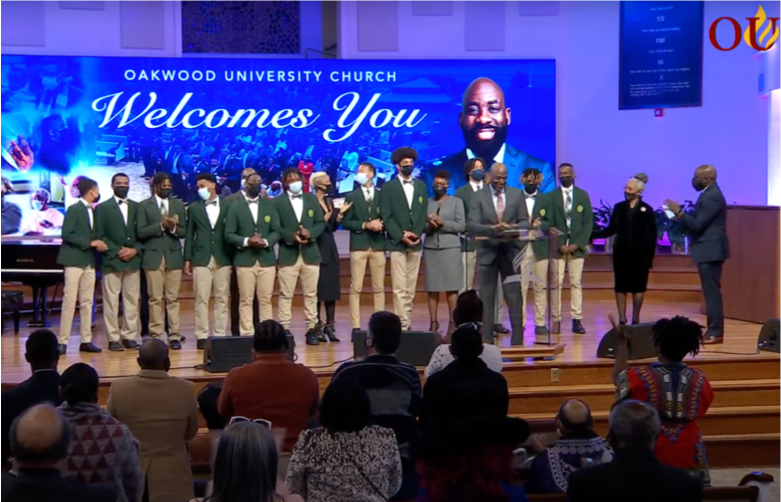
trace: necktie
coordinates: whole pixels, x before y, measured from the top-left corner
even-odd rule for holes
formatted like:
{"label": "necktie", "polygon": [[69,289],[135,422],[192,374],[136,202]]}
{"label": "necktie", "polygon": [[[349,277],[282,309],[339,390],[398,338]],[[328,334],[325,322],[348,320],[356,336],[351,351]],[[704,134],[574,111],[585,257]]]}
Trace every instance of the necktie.
{"label": "necktie", "polygon": [[566,193],[565,214],[567,220],[570,220],[572,211],[572,199],[571,192],[567,191]]}
{"label": "necktie", "polygon": [[366,190],[365,195],[365,199],[367,203],[368,206],[372,206],[373,202],[373,198],[371,192],[372,191]]}
{"label": "necktie", "polygon": [[162,203],[161,201],[160,206],[161,217],[165,218],[168,217],[168,210],[166,205],[163,201]]}
{"label": "necktie", "polygon": [[496,207],[497,218],[500,222],[502,219],[504,208],[503,192],[496,192],[496,193],[497,200]]}
{"label": "necktie", "polygon": [[217,201],[216,199],[212,201],[206,201],[206,206],[215,206],[217,205]]}

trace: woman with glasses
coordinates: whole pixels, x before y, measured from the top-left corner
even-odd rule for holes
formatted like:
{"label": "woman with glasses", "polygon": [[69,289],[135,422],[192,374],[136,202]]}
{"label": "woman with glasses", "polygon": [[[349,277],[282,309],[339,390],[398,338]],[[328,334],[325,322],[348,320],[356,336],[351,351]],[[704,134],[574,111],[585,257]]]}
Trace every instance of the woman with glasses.
{"label": "woman with glasses", "polygon": [[309,502],[341,502],[345,501],[386,502],[399,491],[402,481],[402,468],[400,455],[394,432],[390,429],[370,425],[371,408],[367,392],[354,379],[343,378],[332,381],[323,395],[320,410],[321,427],[303,432],[293,451],[287,474],[286,482],[291,491],[302,496]]}
{"label": "woman with glasses", "polygon": [[[424,247],[425,279],[430,319],[430,331],[439,331],[439,323],[437,318],[440,295],[444,291],[448,306],[448,312],[452,312],[456,305],[456,301],[463,282],[463,265],[461,257],[461,247],[460,234],[465,231],[466,223],[464,207],[462,199],[448,195],[450,172],[441,169],[435,175],[432,187],[434,195],[428,202],[428,213]],[[446,333],[451,333],[456,327],[451,319]]]}

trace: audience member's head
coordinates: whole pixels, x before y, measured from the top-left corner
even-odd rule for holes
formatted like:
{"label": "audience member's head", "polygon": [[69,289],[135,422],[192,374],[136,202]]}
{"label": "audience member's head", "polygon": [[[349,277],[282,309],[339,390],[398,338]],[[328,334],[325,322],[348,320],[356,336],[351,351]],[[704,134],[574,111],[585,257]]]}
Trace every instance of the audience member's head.
{"label": "audience member's head", "polygon": [[288,341],[286,332],[283,326],[276,321],[270,319],[262,322],[256,327],[253,339],[253,348],[256,354],[269,353],[283,353],[287,351],[288,347]]}
{"label": "audience member's head", "polygon": [[593,422],[590,409],[587,404],[580,400],[572,398],[565,401],[560,407],[557,417],[557,425],[561,435],[575,434],[587,431],[592,428]]}
{"label": "audience member's head", "polygon": [[480,332],[473,324],[466,324],[456,329],[451,336],[451,342],[449,349],[454,358],[463,361],[473,361],[478,359],[483,351],[483,340]]}
{"label": "audience member's head", "polygon": [[344,432],[357,432],[370,425],[371,407],[367,392],[356,380],[348,378],[341,378],[332,381],[326,389],[322,397],[319,416],[321,425],[331,433]]}
{"label": "audience member's head", "polygon": [[483,315],[483,302],[479,297],[477,291],[473,290],[469,290],[460,294],[457,299],[456,306],[452,314],[454,323],[458,326],[469,323],[481,323]]}
{"label": "audience member's head", "polygon": [[222,389],[222,381],[212,381],[200,390],[197,396],[197,401],[199,410],[207,426],[208,430],[222,430],[225,426],[225,421],[220,414],[218,408],[219,397]]}
{"label": "audience member's head", "polygon": [[249,421],[235,423],[225,429],[218,440],[213,469],[213,494],[208,500],[212,502],[240,501],[275,502],[280,499],[275,490],[276,486],[278,458],[275,440],[266,426]]}
{"label": "audience member's head", "polygon": [[61,376],[60,383],[60,394],[63,400],[72,406],[81,403],[88,403],[93,404],[98,402],[98,398],[99,376],[95,369],[91,366],[85,363],[76,363],[65,370]]}
{"label": "audience member's head", "polygon": [[703,340],[703,329],[699,324],[685,317],[677,316],[671,319],[663,318],[656,322],[653,328],[653,341],[658,350],[660,360],[671,363],[681,362],[687,354],[697,355]]}
{"label": "audience member's head", "polygon": [[397,351],[401,341],[402,328],[400,318],[391,312],[383,311],[373,313],[370,318],[368,328],[369,328],[366,342],[369,350],[375,353],[389,355],[393,354]]}
{"label": "audience member's head", "polygon": [[41,404],[29,408],[12,423],[10,431],[10,441],[11,451],[18,468],[37,469],[44,469],[57,468],[59,463],[66,458],[71,437],[71,433],[68,423],[57,409],[47,404]]}
{"label": "audience member's head", "polygon": [[170,368],[169,349],[164,341],[154,338],[150,338],[143,342],[139,351],[139,356],[137,359],[139,366],[144,370],[161,370],[167,372]]}
{"label": "audience member's head", "polygon": [[56,370],[60,355],[59,352],[59,343],[57,337],[52,331],[45,329],[35,330],[28,338],[25,347],[26,349],[25,358],[30,365],[32,371],[49,369]]}
{"label": "audience member's head", "polygon": [[616,405],[610,413],[609,422],[610,428],[608,438],[615,450],[626,449],[654,449],[660,426],[660,419],[656,409],[646,403],[634,400],[627,400]]}

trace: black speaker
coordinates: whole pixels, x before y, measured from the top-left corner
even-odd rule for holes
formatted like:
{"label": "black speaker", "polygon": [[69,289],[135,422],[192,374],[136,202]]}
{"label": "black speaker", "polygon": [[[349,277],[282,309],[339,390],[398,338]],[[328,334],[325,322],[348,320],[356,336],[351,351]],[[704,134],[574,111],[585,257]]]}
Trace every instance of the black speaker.
{"label": "black speaker", "polygon": [[779,332],[781,329],[781,319],[771,319],[764,324],[760,331],[758,341],[758,349],[772,352],[779,353]]}
{"label": "black speaker", "polygon": [[[234,367],[253,362],[253,336],[224,336],[222,337],[209,337],[203,353],[203,369],[211,373],[220,373],[227,372]],[[287,335],[288,347],[287,351],[289,360],[294,360],[295,341],[292,335]]]}
{"label": "black speaker", "polygon": [[[435,332],[417,331],[403,331],[399,348],[394,355],[401,361],[414,366],[424,366],[428,365],[430,358],[436,348],[441,342],[442,338],[441,335]],[[367,331],[357,331],[353,333],[354,358],[359,359],[367,357],[366,339],[367,337]]]}
{"label": "black speaker", "polygon": [[[624,331],[629,335],[628,346],[628,359],[632,360],[650,358],[656,357],[658,352],[653,343],[652,334],[652,328],[656,322],[651,322],[624,326]],[[597,357],[602,358],[615,358],[618,344],[618,333],[616,329],[612,329],[603,336],[598,347],[597,353]]]}

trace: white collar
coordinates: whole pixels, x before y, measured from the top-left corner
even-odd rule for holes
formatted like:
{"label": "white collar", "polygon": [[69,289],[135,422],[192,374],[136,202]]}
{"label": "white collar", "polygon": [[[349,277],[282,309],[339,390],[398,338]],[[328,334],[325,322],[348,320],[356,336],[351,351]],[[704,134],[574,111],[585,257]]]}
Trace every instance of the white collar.
{"label": "white collar", "polygon": [[121,201],[123,204],[127,204],[128,200],[129,199],[121,199],[115,195],[113,198],[114,198],[118,205]]}
{"label": "white collar", "polygon": [[534,193],[530,194],[528,194],[524,189],[524,195],[527,197],[536,197],[538,195],[539,191],[540,190],[536,190]]}
{"label": "white collar", "polygon": [[169,199],[164,199],[160,198],[157,194],[154,194],[157,204],[157,207],[160,207],[161,204],[165,204],[167,207]]}
{"label": "white collar", "polygon": [[92,209],[92,205],[85,200],[86,199],[80,198],[79,201],[83,204],[89,209]]}
{"label": "white collar", "polygon": [[241,192],[245,199],[245,200],[254,202],[255,201],[256,201],[261,197],[259,196],[255,198],[254,199],[249,197],[246,191],[242,190]]}
{"label": "white collar", "polygon": [[[506,143],[503,143],[500,149],[497,153],[492,160],[496,163],[504,163],[504,160],[506,148]],[[472,159],[477,156],[467,147],[466,152],[468,159]]]}
{"label": "white collar", "polygon": [[565,192],[571,192],[574,188],[574,184],[569,187],[567,187],[561,186],[562,191]]}
{"label": "white collar", "polygon": [[473,188],[473,190],[482,190],[484,186],[484,182],[482,181],[476,182],[470,179],[469,183]]}

